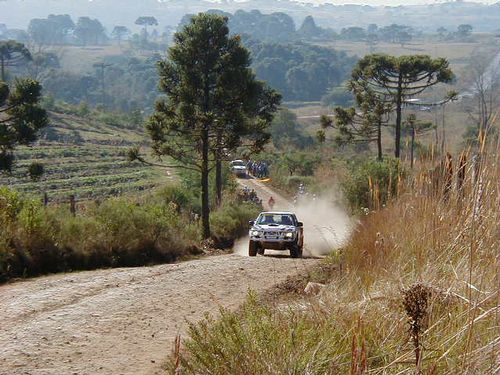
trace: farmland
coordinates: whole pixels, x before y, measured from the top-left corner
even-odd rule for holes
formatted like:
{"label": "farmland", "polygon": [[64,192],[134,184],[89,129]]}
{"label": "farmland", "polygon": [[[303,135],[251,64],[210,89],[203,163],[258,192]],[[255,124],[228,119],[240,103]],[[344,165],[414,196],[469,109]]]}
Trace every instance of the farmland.
{"label": "farmland", "polygon": [[[80,200],[145,191],[165,183],[171,178],[165,169],[158,167],[149,167],[127,161],[127,149],[137,145],[147,148],[147,137],[142,131],[127,129],[72,115],[51,113],[51,125],[44,131],[38,144],[30,147],[21,147],[16,152],[16,165],[10,176],[4,174],[0,176],[0,185],[6,185],[18,190],[35,194],[47,193],[50,199],[57,201],[65,200],[70,195],[75,195]],[[44,167],[44,174],[40,181],[32,181],[27,172],[27,167],[34,162],[41,163]]]}
{"label": "farmland", "polygon": [[326,43],[319,43],[320,45],[346,51],[349,55],[362,57],[371,53],[383,53],[397,56],[417,54],[427,54],[434,58],[441,57],[446,57],[450,62],[451,67],[458,73],[463,71],[470,62],[470,57],[479,54],[492,58],[497,52],[500,41],[495,35],[488,33],[473,33],[474,40],[469,42],[447,41],[434,40],[430,37],[425,38],[413,39],[410,43],[403,45],[395,43],[379,42],[372,46],[363,41],[351,41],[339,40]]}

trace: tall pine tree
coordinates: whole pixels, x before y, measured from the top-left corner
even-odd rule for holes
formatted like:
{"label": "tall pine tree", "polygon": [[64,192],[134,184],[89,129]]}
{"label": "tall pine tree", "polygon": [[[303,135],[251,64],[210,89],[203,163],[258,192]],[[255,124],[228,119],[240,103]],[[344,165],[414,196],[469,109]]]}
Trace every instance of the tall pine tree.
{"label": "tall pine tree", "polygon": [[174,37],[174,46],[170,48],[168,58],[158,63],[160,78],[159,87],[167,96],[156,103],[155,112],[150,118],[146,127],[152,138],[153,153],[158,157],[167,156],[178,162],[178,166],[198,171],[201,179],[201,188],[203,238],[210,238],[210,229],[209,174],[212,168],[220,162],[224,150],[233,149],[246,140],[250,140],[255,147],[262,147],[269,138],[266,129],[272,119],[272,113],[276,110],[280,100],[279,95],[255,79],[254,74],[250,68],[250,53],[241,43],[239,36],[229,36],[228,19],[219,15],[201,13],[190,21],[181,32],[176,33]]}

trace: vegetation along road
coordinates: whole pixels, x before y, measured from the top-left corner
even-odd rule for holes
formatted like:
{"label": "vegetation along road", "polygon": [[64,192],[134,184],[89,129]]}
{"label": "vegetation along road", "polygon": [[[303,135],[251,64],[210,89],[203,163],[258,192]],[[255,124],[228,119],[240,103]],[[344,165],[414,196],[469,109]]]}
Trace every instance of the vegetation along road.
{"label": "vegetation along road", "polygon": [[[185,333],[187,328],[186,320],[197,321],[207,312],[216,313],[220,305],[235,309],[245,300],[248,290],[263,291],[295,274],[302,272],[319,261],[312,258],[296,259],[280,256],[261,256],[251,258],[236,254],[217,256],[175,264],[152,267],[112,269],[52,276],[12,283],[0,287],[0,319],[2,326],[0,333],[0,375],[27,374],[39,375],[54,374],[149,374],[160,371],[161,363],[172,348],[176,335]],[[285,200],[260,183],[248,180],[252,187],[265,197],[272,193],[278,204],[286,204]],[[305,221],[306,231],[312,226]]]}

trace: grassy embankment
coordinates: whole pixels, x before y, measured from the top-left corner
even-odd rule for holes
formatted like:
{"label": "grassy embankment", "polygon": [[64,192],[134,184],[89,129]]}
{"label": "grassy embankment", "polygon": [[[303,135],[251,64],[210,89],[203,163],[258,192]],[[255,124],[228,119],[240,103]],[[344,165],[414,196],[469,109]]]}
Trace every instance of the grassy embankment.
{"label": "grassy embankment", "polygon": [[[438,162],[427,162],[406,182],[393,179],[391,184],[396,184],[397,197],[385,207],[362,218],[359,226],[343,250],[326,260],[326,268],[335,266],[338,271],[331,274],[325,288],[318,297],[304,297],[291,304],[262,304],[253,295],[239,314],[222,309],[220,317],[191,325],[189,336],[170,358],[166,372],[173,374],[352,374],[493,374],[499,371],[499,266],[498,259],[500,196],[500,161],[499,144],[483,149],[476,164],[468,153],[464,165],[455,160],[452,168],[438,167]],[[378,187],[374,185],[370,192],[373,203],[378,201]]]}
{"label": "grassy embankment", "polygon": [[[138,266],[175,261],[184,257],[202,254],[200,242],[200,223],[192,218],[199,198],[178,186],[169,186],[140,198],[127,197],[106,199],[100,204],[90,203],[81,208],[74,217],[66,207],[58,206],[44,207],[39,200],[5,188],[0,188],[0,283],[13,278],[36,276],[42,274],[111,267]],[[248,221],[258,214],[259,206],[248,203],[237,203],[231,192],[227,192],[225,203],[211,215],[212,231],[216,237],[216,241],[205,246],[218,246],[217,241],[223,245],[228,246],[247,229]]]}

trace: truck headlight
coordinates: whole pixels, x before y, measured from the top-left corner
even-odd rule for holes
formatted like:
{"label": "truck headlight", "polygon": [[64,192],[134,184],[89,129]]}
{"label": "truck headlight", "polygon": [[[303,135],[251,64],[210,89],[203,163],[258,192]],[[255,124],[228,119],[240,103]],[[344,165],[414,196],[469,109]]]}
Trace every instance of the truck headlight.
{"label": "truck headlight", "polygon": [[294,233],[293,232],[289,232],[285,234],[285,237],[289,239],[293,238],[294,237]]}
{"label": "truck headlight", "polygon": [[258,231],[251,231],[251,236],[258,237],[260,234]]}

